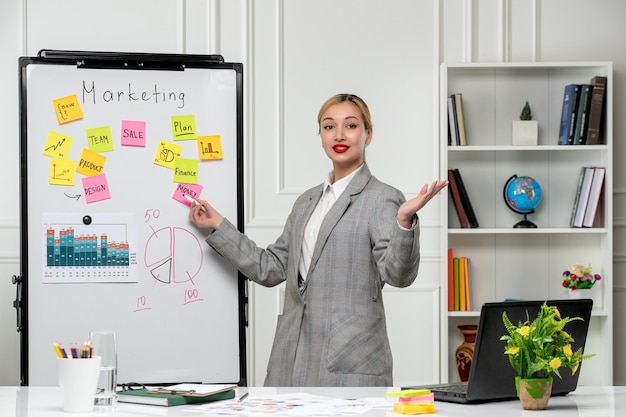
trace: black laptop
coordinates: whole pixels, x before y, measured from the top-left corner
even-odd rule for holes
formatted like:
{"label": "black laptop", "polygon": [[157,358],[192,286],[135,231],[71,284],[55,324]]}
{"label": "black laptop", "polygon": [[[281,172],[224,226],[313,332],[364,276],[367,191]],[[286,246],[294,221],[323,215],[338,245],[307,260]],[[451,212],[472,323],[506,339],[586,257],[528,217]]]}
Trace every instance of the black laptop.
{"label": "black laptop", "polygon": [[[515,379],[516,373],[505,354],[505,341],[500,340],[501,335],[508,334],[502,320],[504,310],[513,324],[526,320],[526,311],[531,319],[537,316],[543,301],[510,301],[512,302],[486,303],[482,306],[468,382],[462,382],[424,386],[402,387],[407,389],[411,388],[430,389],[433,393],[436,401],[463,403],[467,404],[516,399]],[[584,320],[576,320],[567,324],[564,329],[576,340],[572,345],[574,351],[585,346],[591,315],[593,301],[589,299],[577,300],[548,300],[546,304],[557,307],[562,317],[580,317]],[[576,389],[582,365],[573,376],[568,368],[559,369],[562,379],[554,375],[552,395],[566,395]]]}

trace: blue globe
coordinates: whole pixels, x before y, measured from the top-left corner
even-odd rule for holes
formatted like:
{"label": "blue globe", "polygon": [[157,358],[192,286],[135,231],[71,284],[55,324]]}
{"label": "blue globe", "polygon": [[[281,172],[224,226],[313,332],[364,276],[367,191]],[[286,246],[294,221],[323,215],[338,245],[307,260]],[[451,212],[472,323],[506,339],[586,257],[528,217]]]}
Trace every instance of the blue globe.
{"label": "blue globe", "polygon": [[520,176],[514,175],[507,180],[504,189],[504,199],[509,209],[519,214],[524,214],[524,219],[513,227],[537,227],[534,224],[526,219],[526,215],[534,212],[542,197],[542,190],[540,186],[532,177],[526,176]]}

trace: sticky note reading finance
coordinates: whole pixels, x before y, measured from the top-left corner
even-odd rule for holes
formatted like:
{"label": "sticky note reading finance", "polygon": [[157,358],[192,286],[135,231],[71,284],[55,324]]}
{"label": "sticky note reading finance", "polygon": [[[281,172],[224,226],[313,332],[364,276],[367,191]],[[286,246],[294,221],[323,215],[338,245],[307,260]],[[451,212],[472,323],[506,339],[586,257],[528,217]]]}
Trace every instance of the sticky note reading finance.
{"label": "sticky note reading finance", "polygon": [[53,100],[54,109],[59,123],[62,124],[81,119],[83,118],[83,113],[77,98],[76,94],[64,97]]}
{"label": "sticky note reading finance", "polygon": [[106,161],[106,157],[88,149],[83,149],[80,159],[76,167],[76,172],[77,172],[86,176],[93,176],[98,175],[103,173],[104,165]]}
{"label": "sticky note reading finance", "polygon": [[193,184],[197,184],[198,176],[198,169],[199,161],[192,159],[182,158],[178,157],[180,158],[176,158],[175,165],[173,182]]}
{"label": "sticky note reading finance", "polygon": [[50,162],[50,166],[49,183],[52,185],[62,185],[73,186],[75,181],[74,169],[74,165],[75,161],[66,159],[51,159]]}
{"label": "sticky note reading finance", "polygon": [[129,146],[146,147],[146,122],[142,121],[138,121],[122,120],[121,133],[121,144],[124,146]]}
{"label": "sticky note reading finance", "polygon": [[103,127],[91,128],[86,130],[87,136],[88,148],[93,151],[98,152],[106,152],[114,150],[113,139],[111,134],[111,130],[109,126],[105,126]]}
{"label": "sticky note reading finance", "polygon": [[91,203],[107,199],[110,199],[110,193],[106,176],[106,174],[102,174],[94,176],[82,178],[82,183],[86,202]]}
{"label": "sticky note reading finance", "polygon": [[195,115],[184,115],[180,116],[171,116],[172,128],[172,137],[174,141],[193,140],[197,138],[197,133],[195,119]]}
{"label": "sticky note reading finance", "polygon": [[182,146],[173,143],[160,140],[158,145],[154,159],[154,164],[158,165],[174,170],[175,166],[175,161],[180,155],[182,151]]}
{"label": "sticky note reading finance", "polygon": [[44,147],[43,154],[50,157],[54,158],[67,159],[70,151],[73,140],[72,136],[68,136],[58,132],[50,131],[46,140]]}
{"label": "sticky note reading finance", "polygon": [[214,160],[223,159],[223,155],[222,150],[220,136],[218,135],[212,135],[210,136],[198,136],[197,141],[198,152],[200,160]]}

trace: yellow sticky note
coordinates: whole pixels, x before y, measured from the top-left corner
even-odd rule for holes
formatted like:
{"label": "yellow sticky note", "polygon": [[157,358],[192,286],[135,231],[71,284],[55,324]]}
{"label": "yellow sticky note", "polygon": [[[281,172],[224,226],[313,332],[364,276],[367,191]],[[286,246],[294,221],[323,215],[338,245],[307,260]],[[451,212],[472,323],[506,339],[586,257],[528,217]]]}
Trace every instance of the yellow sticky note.
{"label": "yellow sticky note", "polygon": [[193,140],[197,138],[197,133],[195,119],[195,115],[181,115],[177,116],[171,116],[172,128],[172,136],[174,141],[189,140]]}
{"label": "yellow sticky note", "polygon": [[50,162],[50,168],[49,183],[52,185],[62,185],[73,186],[75,181],[74,168],[74,162],[76,161],[65,159],[51,159]]}
{"label": "yellow sticky note", "polygon": [[113,140],[111,132],[110,126],[102,126],[104,127],[91,128],[86,130],[88,147],[91,150],[95,152],[106,152],[114,150]]}
{"label": "yellow sticky note", "polygon": [[52,158],[67,159],[72,145],[73,138],[58,132],[50,131],[46,140],[44,147],[43,154]]}
{"label": "yellow sticky note", "polygon": [[175,161],[177,157],[179,157],[182,151],[182,146],[173,143],[160,140],[158,145],[154,159],[154,164],[158,165],[174,170],[175,166]]}
{"label": "yellow sticky note", "polygon": [[199,161],[194,159],[182,158],[178,157],[180,158],[176,158],[175,164],[174,175],[174,182],[183,183],[194,184],[198,184],[198,171]]}
{"label": "yellow sticky note", "polygon": [[77,172],[86,176],[92,176],[102,174],[106,160],[106,157],[88,149],[83,149],[80,159],[76,167],[76,172]]}
{"label": "yellow sticky note", "polygon": [[62,124],[81,119],[83,118],[83,114],[82,109],[78,101],[76,94],[53,100],[54,109],[59,123]]}
{"label": "yellow sticky note", "polygon": [[222,150],[220,136],[218,135],[212,135],[210,136],[198,136],[197,141],[198,152],[200,160],[212,160],[223,159],[223,155]]}

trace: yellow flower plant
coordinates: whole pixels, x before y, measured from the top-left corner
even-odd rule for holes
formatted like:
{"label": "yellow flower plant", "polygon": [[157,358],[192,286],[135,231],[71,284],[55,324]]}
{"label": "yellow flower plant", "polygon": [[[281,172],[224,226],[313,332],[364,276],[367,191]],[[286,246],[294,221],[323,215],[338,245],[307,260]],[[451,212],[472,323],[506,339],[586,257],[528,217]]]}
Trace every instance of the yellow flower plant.
{"label": "yellow flower plant", "polygon": [[520,378],[541,378],[550,377],[553,373],[561,377],[559,369],[566,366],[575,375],[582,360],[590,358],[592,354],[584,355],[581,348],[574,352],[571,345],[574,340],[564,329],[566,324],[575,320],[584,320],[579,317],[571,317],[562,318],[556,306],[549,306],[544,302],[536,318],[532,322],[527,314],[526,320],[515,325],[510,321],[505,311],[501,317],[508,332],[499,339],[507,342],[505,352],[509,357],[510,362]]}

